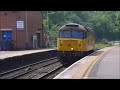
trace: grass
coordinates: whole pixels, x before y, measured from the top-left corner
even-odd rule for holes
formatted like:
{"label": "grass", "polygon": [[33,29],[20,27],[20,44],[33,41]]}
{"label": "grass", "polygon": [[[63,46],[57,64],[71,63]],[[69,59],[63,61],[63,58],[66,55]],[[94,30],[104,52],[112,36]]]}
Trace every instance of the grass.
{"label": "grass", "polygon": [[113,46],[111,44],[107,44],[99,43],[100,44],[95,44],[95,47],[98,49],[104,48],[109,46]]}

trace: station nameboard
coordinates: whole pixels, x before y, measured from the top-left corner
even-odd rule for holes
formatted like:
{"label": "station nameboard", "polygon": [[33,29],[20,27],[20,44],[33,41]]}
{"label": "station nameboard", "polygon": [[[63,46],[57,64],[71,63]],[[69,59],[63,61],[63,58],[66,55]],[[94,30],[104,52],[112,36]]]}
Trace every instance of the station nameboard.
{"label": "station nameboard", "polygon": [[23,30],[24,28],[24,21],[17,21],[17,29],[19,30]]}

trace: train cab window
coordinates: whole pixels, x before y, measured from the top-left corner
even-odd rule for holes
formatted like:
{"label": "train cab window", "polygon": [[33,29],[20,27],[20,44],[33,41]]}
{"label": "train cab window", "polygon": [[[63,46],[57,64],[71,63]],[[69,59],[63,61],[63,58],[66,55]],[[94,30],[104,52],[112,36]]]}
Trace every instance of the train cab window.
{"label": "train cab window", "polygon": [[72,35],[71,38],[83,39],[83,32],[75,30],[76,31],[72,31]]}
{"label": "train cab window", "polygon": [[64,31],[60,31],[60,33],[59,37],[62,38],[70,38],[71,34],[71,31],[70,30],[66,30]]}

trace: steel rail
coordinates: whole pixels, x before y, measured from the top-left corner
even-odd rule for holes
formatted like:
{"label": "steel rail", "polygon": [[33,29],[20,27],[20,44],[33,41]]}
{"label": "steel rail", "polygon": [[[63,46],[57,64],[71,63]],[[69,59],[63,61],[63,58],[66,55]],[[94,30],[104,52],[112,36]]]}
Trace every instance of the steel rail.
{"label": "steel rail", "polygon": [[[57,57],[52,58],[44,60],[27,65],[1,73],[0,73],[0,79],[1,79],[1,77],[5,76],[5,75],[8,75],[14,73],[14,72],[18,72],[19,70],[22,70],[22,69],[26,71],[26,73],[28,73],[28,70],[30,72],[30,71],[33,71],[33,69],[31,69],[31,67],[39,64],[42,64],[47,62],[51,62],[51,60],[54,60],[57,59]],[[15,77],[19,76],[19,75],[17,75],[13,77],[13,76],[12,77],[14,78]],[[43,67],[47,65],[42,66]],[[34,70],[38,68],[36,68]],[[11,80],[12,78],[10,78]],[[49,64],[46,64],[49,65]],[[59,62],[57,61],[57,62]],[[53,63],[54,63],[54,62]],[[31,70],[30,69],[31,69]],[[24,72],[25,73],[25,72]]]}

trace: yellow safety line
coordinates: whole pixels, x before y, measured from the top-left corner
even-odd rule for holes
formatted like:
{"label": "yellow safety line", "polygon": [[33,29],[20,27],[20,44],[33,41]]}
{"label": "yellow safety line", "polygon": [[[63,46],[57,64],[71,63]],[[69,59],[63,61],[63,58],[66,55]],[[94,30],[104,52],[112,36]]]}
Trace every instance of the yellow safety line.
{"label": "yellow safety line", "polygon": [[84,74],[87,69],[87,67],[88,67],[90,62],[92,62],[90,59],[89,63],[87,63],[81,66],[83,67],[80,69],[74,74],[73,79],[79,79],[77,78],[81,79],[82,78]]}
{"label": "yellow safety line", "polygon": [[108,53],[112,48],[111,47],[108,51],[104,52],[98,57],[97,57],[89,67],[84,76],[83,79],[87,79],[92,69],[95,64],[103,55]]}

